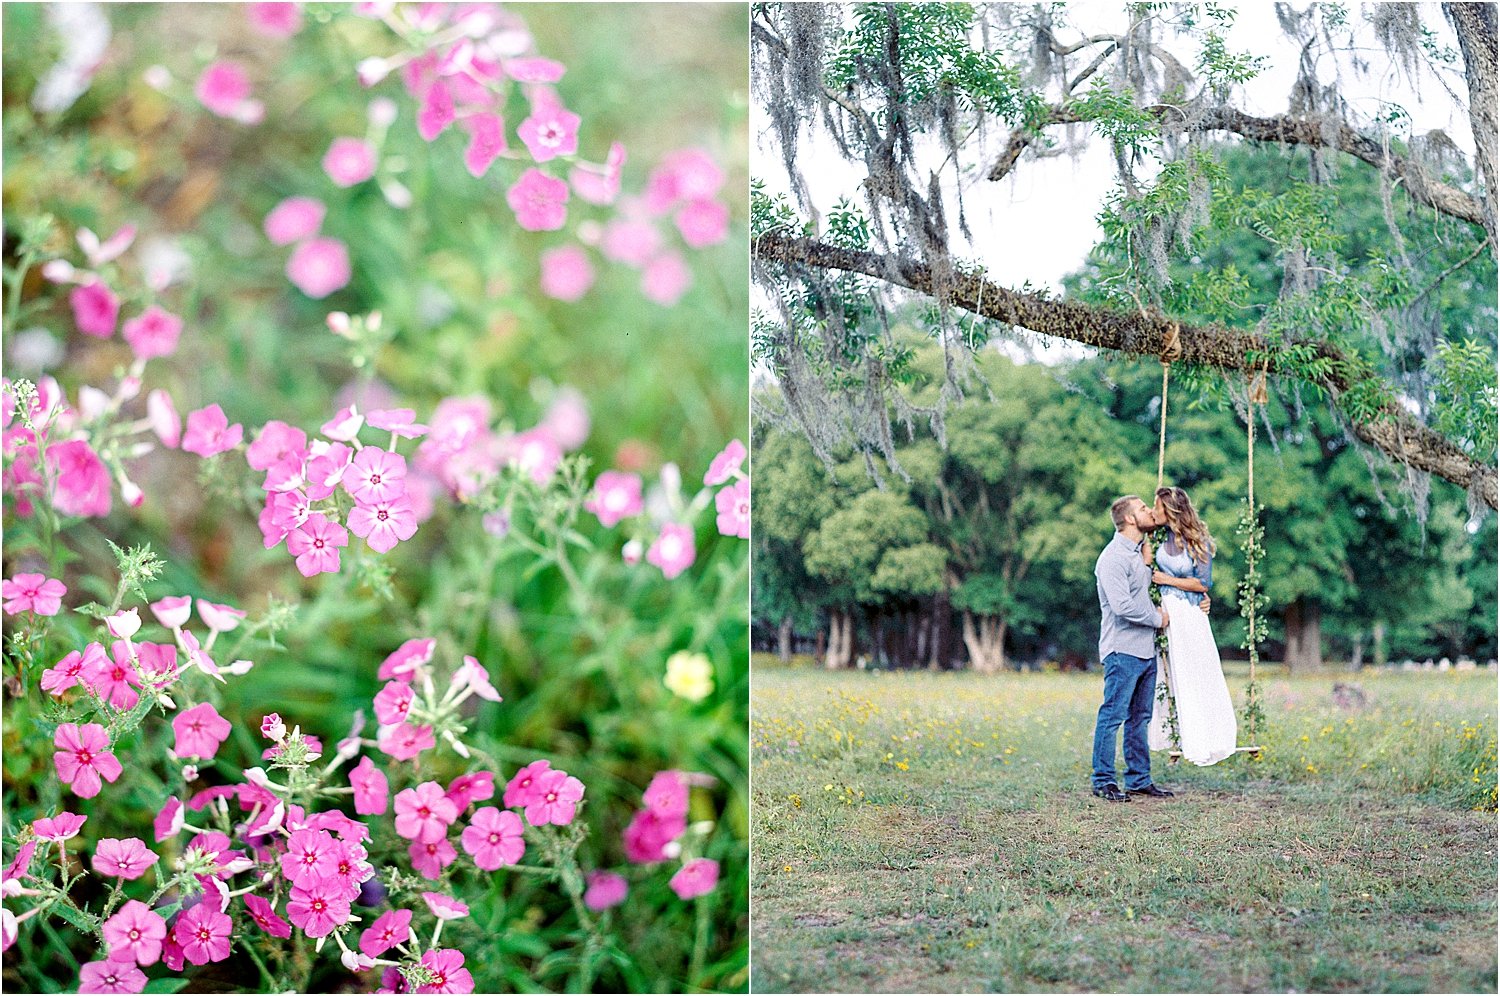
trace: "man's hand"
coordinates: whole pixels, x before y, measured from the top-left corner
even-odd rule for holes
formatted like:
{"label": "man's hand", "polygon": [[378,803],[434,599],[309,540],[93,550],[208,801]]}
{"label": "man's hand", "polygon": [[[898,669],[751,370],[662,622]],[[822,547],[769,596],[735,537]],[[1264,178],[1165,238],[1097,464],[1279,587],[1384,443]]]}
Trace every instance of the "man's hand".
{"label": "man's hand", "polygon": [[1164,629],[1169,625],[1169,617],[1168,610],[1163,606],[1160,610],[1161,620],[1159,628]]}
{"label": "man's hand", "polygon": [[1204,614],[1208,614],[1210,609],[1210,598],[1205,594],[1200,604],[1200,607]]}

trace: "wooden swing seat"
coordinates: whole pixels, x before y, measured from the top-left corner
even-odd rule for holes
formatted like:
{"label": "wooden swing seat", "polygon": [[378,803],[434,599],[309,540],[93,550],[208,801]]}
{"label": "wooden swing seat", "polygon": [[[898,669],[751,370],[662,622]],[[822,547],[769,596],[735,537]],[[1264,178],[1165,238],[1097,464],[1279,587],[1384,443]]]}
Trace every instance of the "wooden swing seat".
{"label": "wooden swing seat", "polygon": [[[1258,757],[1262,751],[1262,747],[1257,746],[1240,746],[1235,749],[1235,753],[1244,753]],[[1181,750],[1172,750],[1168,752],[1169,764],[1179,764],[1183,756]]]}

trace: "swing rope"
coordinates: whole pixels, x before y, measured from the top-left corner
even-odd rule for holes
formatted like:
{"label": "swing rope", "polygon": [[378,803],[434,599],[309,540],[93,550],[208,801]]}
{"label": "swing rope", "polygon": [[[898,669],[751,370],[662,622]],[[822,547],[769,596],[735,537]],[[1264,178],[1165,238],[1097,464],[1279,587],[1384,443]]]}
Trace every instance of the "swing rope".
{"label": "swing rope", "polygon": [[1164,480],[1164,461],[1166,438],[1167,410],[1170,364],[1181,357],[1180,330],[1179,324],[1174,321],[1165,334],[1160,358],[1162,366],[1162,378],[1157,489],[1162,488]]}
{"label": "swing rope", "polygon": [[[1264,359],[1261,370],[1250,376],[1246,410],[1247,420],[1247,579],[1255,576],[1255,554],[1259,544],[1256,534],[1258,519],[1254,493],[1255,420],[1258,406],[1266,404],[1268,400],[1266,381],[1269,361]],[[1252,741],[1258,743],[1258,725],[1261,712],[1259,705],[1259,689],[1256,677],[1256,668],[1258,660],[1257,615],[1258,588],[1248,590],[1249,602],[1247,608],[1247,638],[1249,662],[1249,681],[1246,712]]]}

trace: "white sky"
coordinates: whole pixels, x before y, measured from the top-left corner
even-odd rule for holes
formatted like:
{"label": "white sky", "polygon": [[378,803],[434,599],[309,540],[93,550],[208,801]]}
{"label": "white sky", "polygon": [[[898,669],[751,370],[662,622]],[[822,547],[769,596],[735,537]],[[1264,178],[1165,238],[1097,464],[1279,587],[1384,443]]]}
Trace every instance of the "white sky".
{"label": "white sky", "polygon": [[[948,167],[948,215],[956,254],[982,261],[994,281],[1016,288],[1026,281],[1061,292],[1063,276],[1078,269],[1101,234],[1094,217],[1115,184],[1114,164],[1104,141],[1090,140],[1084,155],[1076,160],[1064,155],[1039,162],[1028,150],[1009,178],[997,183],[980,178],[967,182],[963,204],[974,239],[970,244],[957,232],[954,169]],[[1461,109],[1437,77],[1427,72],[1418,96],[1389,63],[1359,5],[1351,5],[1349,20],[1356,28],[1357,55],[1371,62],[1373,70],[1364,78],[1353,72],[1349,55],[1335,63],[1325,55],[1318,69],[1325,84],[1339,72],[1344,96],[1360,114],[1374,115],[1382,99],[1402,105],[1411,116],[1413,135],[1441,128],[1467,154],[1472,154],[1472,134],[1465,109]],[[1298,48],[1280,29],[1270,4],[1242,5],[1227,42],[1231,50],[1271,56],[1268,68],[1230,98],[1234,105],[1257,116],[1285,113],[1296,72]],[[857,187],[865,170],[845,163],[822,131],[801,141],[801,165],[820,212],[843,196],[861,204]],[[1102,31],[1123,32],[1127,26],[1122,4],[1088,1],[1070,3],[1055,32],[1062,43]],[[751,171],[774,192],[790,190],[764,108],[752,106],[752,126],[757,141]],[[1421,4],[1423,22],[1436,31],[1439,45],[1456,48],[1456,39],[1436,4]],[[1181,42],[1167,46],[1190,67],[1197,53]],[[1463,100],[1468,98],[1461,77],[1447,71],[1444,78]],[[1089,63],[1082,51],[1069,58],[1074,73]],[[991,135],[989,144],[997,149],[1007,136]]]}

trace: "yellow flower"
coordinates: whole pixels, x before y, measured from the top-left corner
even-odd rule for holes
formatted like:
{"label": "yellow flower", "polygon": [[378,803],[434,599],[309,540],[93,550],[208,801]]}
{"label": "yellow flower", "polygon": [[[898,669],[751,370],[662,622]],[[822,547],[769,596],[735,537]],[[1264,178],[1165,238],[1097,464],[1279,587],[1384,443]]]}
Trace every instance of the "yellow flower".
{"label": "yellow flower", "polygon": [[712,665],[704,654],[680,651],[668,658],[664,684],[673,693],[692,702],[701,701],[714,691]]}

